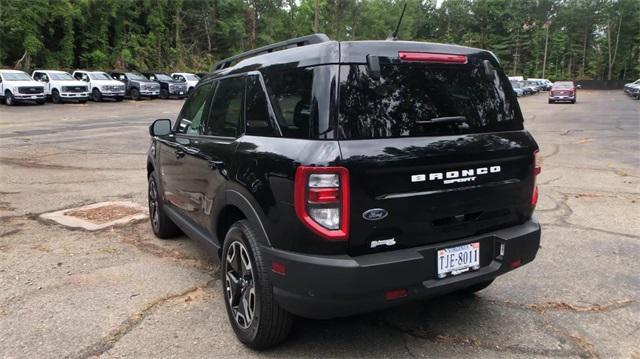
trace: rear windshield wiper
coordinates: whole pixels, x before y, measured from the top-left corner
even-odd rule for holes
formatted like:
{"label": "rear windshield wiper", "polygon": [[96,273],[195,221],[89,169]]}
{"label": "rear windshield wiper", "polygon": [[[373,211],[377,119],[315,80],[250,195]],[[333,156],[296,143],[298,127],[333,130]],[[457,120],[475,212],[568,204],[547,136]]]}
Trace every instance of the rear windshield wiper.
{"label": "rear windshield wiper", "polygon": [[449,117],[440,117],[432,118],[428,120],[421,120],[415,122],[418,124],[431,124],[452,123],[456,123],[465,122],[467,121],[466,117],[462,116],[453,116]]}

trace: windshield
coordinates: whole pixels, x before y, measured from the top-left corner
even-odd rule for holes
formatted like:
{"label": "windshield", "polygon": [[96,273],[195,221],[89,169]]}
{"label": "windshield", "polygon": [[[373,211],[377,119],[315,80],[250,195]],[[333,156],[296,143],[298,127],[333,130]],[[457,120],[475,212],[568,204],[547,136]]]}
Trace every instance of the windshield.
{"label": "windshield", "polygon": [[189,81],[198,81],[201,79],[198,76],[194,75],[185,75],[185,78]]}
{"label": "windshield", "polygon": [[169,81],[173,81],[173,79],[172,78],[165,74],[154,74],[157,79],[160,80]]}
{"label": "windshield", "polygon": [[553,87],[557,89],[569,89],[574,87],[573,83],[571,82],[556,82]]}
{"label": "windshield", "polygon": [[9,72],[3,72],[2,75],[5,81],[32,81],[32,79],[28,74],[21,72],[15,72],[17,73]]}
{"label": "windshield", "polygon": [[395,64],[381,64],[379,80],[371,76],[366,65],[342,65],[340,71],[340,107],[339,130],[342,137],[351,139],[432,136],[522,129],[522,119],[512,92],[504,90],[506,79],[493,70],[493,79],[487,79],[481,61],[472,61],[465,65],[409,63]]}
{"label": "windshield", "polygon": [[147,78],[140,74],[132,73],[126,73],[126,76],[131,80],[148,80]]}
{"label": "windshield", "polygon": [[89,73],[89,77],[93,80],[112,80],[112,78],[107,74],[103,72],[96,72],[92,73]]}
{"label": "windshield", "polygon": [[50,73],[49,75],[52,80],[75,80],[70,74],[65,72],[66,73]]}

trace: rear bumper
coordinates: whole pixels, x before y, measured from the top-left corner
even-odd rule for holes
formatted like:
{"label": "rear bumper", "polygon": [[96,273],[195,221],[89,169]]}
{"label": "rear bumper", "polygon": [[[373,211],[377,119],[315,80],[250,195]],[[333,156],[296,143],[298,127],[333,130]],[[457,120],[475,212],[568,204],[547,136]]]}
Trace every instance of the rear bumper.
{"label": "rear bumper", "polygon": [[[266,247],[262,248],[269,265],[272,260],[285,264],[286,274],[271,273],[274,295],[279,304],[287,311],[300,316],[320,319],[347,316],[385,308],[412,301],[441,295],[492,279],[511,270],[511,262],[520,260],[522,265],[532,261],[537,253],[540,241],[540,225],[536,220],[530,220],[524,224],[450,242],[353,257],[345,255],[334,256],[306,255]],[[481,243],[481,266],[479,270],[441,279],[436,279],[436,250],[477,241]],[[385,296],[386,291],[405,289],[409,292],[406,297],[388,301]],[[500,255],[501,244],[505,245],[504,255]]]}

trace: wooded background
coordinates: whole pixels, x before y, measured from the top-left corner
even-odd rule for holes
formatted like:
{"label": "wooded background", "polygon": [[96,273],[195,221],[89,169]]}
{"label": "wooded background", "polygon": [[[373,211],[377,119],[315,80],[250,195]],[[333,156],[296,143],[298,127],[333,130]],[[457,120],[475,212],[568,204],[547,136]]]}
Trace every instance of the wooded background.
{"label": "wooded background", "polygon": [[[213,61],[259,46],[315,32],[323,32],[337,40],[385,39],[397,23],[404,1],[393,0],[60,0],[0,0],[0,63],[3,67],[71,69],[75,68],[108,69],[208,71]],[[400,31],[400,39],[452,43],[491,50],[498,56],[508,74],[555,79],[634,79],[640,77],[640,0],[442,0],[438,7],[435,0],[407,0],[408,6]]]}

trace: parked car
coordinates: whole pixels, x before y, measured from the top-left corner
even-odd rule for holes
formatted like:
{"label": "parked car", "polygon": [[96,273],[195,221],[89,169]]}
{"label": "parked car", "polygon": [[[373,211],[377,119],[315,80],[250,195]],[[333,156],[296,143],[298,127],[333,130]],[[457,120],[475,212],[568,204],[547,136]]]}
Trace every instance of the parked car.
{"label": "parked car", "polygon": [[187,83],[175,80],[165,73],[159,72],[149,72],[147,73],[143,73],[149,80],[156,81],[160,83],[160,98],[165,99],[172,97],[177,98],[185,98],[187,95]]}
{"label": "parked car", "polygon": [[44,86],[40,83],[32,79],[27,73],[18,70],[4,69],[0,69],[0,100],[4,101],[9,107],[19,102],[34,102],[39,105],[45,104]]}
{"label": "parked car", "polygon": [[187,95],[190,96],[195,87],[200,80],[200,79],[197,75],[190,73],[172,73],[171,76],[173,79],[178,81],[185,82],[187,85]]}
{"label": "parked car", "polygon": [[625,84],[624,87],[624,91],[629,95],[637,99],[640,99],[640,79],[639,79],[635,81],[634,82]]}
{"label": "parked car", "polygon": [[513,89],[514,94],[518,97],[524,96],[525,94],[525,92],[521,84],[517,81],[510,81]]}
{"label": "parked car", "polygon": [[534,81],[541,91],[548,91],[551,89],[552,85],[552,83],[547,79],[542,79],[532,78],[527,79],[530,81]]}
{"label": "parked car", "polygon": [[526,87],[530,88],[533,94],[535,94],[541,91],[541,86],[537,83],[535,81],[525,80],[523,82]]}
{"label": "parked car", "polygon": [[534,88],[526,83],[526,81],[516,81],[516,82],[522,90],[524,95],[531,95],[535,93]]}
{"label": "parked car", "polygon": [[231,325],[239,340],[251,348],[264,349],[286,339],[294,315],[312,318],[333,318],[367,312],[453,292],[473,293],[490,285],[495,278],[534,260],[540,244],[540,226],[532,215],[537,202],[538,146],[524,126],[517,98],[508,90],[507,79],[496,57],[488,51],[452,45],[403,41],[331,41],[326,35],[316,34],[259,48],[218,62],[210,75],[200,81],[173,124],[168,119],[157,120],[148,128],[152,137],[147,161],[148,193],[151,228],[159,238],[169,238],[181,231],[204,242],[221,261],[222,293]]}
{"label": "parked car", "polygon": [[122,101],[125,95],[125,86],[122,82],[115,80],[107,73],[100,71],[94,71],[78,70],[73,72],[72,76],[76,79],[86,83],[90,91],[92,100],[98,102],[102,101],[105,98],[112,98],[118,101]]}
{"label": "parked car", "polygon": [[55,70],[37,70],[32,73],[32,78],[40,83],[44,88],[44,93],[46,97],[50,98],[52,102],[57,104],[70,101],[82,103],[86,103],[89,95],[87,84],[85,82],[76,80],[67,72]]}
{"label": "parked car", "polygon": [[122,82],[125,86],[125,95],[134,100],[139,100],[144,97],[152,99],[159,96],[160,92],[160,84],[155,81],[151,81],[141,74],[133,72],[123,72],[113,71],[109,73],[113,79]]}
{"label": "parked car", "polygon": [[551,104],[557,102],[569,102],[575,105],[576,99],[576,87],[572,81],[556,81],[553,86],[549,93],[549,97],[548,101],[550,105]]}

